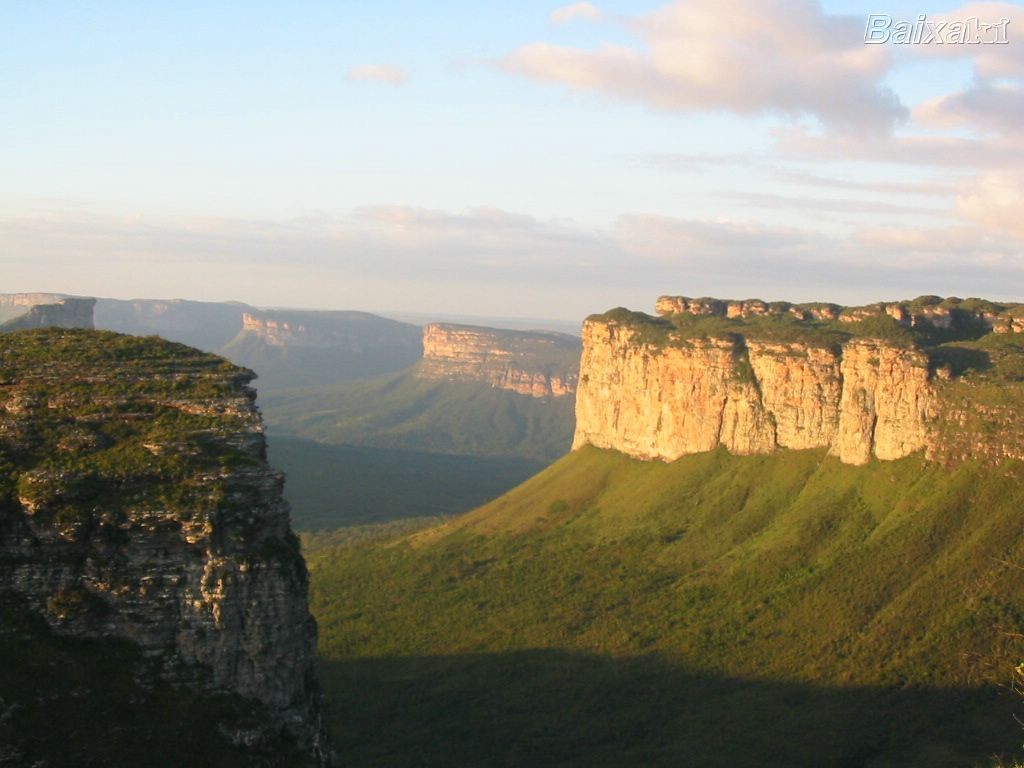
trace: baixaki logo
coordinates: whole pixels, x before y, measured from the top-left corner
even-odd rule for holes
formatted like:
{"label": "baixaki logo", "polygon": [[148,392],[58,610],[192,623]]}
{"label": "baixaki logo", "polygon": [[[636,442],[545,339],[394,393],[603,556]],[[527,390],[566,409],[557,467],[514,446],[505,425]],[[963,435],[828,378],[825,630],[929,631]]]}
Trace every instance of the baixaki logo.
{"label": "baixaki logo", "polygon": [[865,30],[864,42],[870,44],[921,44],[954,45],[1008,44],[1007,29],[1011,19],[1003,18],[993,23],[981,22],[976,15],[960,20],[949,20],[931,21],[923,13],[914,21],[895,21],[889,14],[870,14]]}

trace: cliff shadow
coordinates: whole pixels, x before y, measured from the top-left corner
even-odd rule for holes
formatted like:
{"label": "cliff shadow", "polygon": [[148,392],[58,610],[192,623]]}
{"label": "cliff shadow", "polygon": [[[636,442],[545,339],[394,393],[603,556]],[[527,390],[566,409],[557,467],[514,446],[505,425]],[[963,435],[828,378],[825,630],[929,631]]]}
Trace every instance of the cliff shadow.
{"label": "cliff shadow", "polygon": [[933,368],[947,367],[953,375],[960,376],[973,371],[986,371],[993,368],[993,362],[990,355],[986,351],[975,348],[951,345],[934,348],[928,351],[929,361]]}
{"label": "cliff shadow", "polygon": [[523,652],[321,661],[328,713],[339,764],[363,766],[507,766],[729,768],[747,766],[789,768],[845,768],[995,766],[998,759],[1021,754],[1022,730],[1012,716],[1021,707],[1016,695],[997,687],[947,688],[827,687],[800,683],[743,680],[689,671],[656,657],[613,658],[562,651],[540,650]]}

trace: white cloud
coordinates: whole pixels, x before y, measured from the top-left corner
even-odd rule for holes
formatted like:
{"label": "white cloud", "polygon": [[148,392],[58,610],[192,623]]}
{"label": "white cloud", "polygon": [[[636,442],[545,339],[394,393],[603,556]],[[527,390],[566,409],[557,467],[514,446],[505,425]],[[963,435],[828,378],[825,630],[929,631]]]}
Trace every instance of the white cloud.
{"label": "white cloud", "polygon": [[926,124],[941,127],[956,127],[965,126],[986,132],[1007,135],[1024,135],[1024,88],[1015,84],[998,84],[976,83],[970,89],[946,95],[918,106],[914,111],[915,118]]}
{"label": "white cloud", "polygon": [[734,219],[691,219],[632,212],[596,228],[487,207],[458,212],[394,205],[365,207],[336,215],[291,220],[161,219],[91,215],[77,211],[0,217],[0,265],[11,290],[49,290],[85,294],[236,299],[271,305],[366,308],[369,299],[379,308],[445,309],[496,315],[571,317],[626,304],[648,309],[656,295],[673,291],[733,297],[854,302],[927,293],[991,295],[998,299],[1024,290],[1024,250],[997,226],[1011,230],[1022,216],[1020,187],[1000,187],[993,181],[978,192],[978,200],[964,197],[965,215],[1002,210],[993,223],[979,215],[979,226],[854,230],[847,234]]}
{"label": "white cloud", "polygon": [[599,8],[589,2],[581,1],[564,6],[557,9],[551,13],[550,18],[551,22],[557,25],[563,25],[578,20],[582,20],[594,22],[599,21],[604,17]]}
{"label": "white cloud", "polygon": [[962,215],[982,226],[986,231],[1024,240],[1024,173],[1019,170],[986,173],[966,186],[962,194],[958,197],[957,204]]}
{"label": "white cloud", "polygon": [[892,63],[888,47],[863,45],[863,19],[825,15],[815,0],[680,0],[647,14],[623,22],[639,41],[635,47],[607,44],[593,51],[538,42],[522,47],[498,62],[505,70],[540,81],[559,83],[572,89],[607,95],[669,111],[728,111],[743,115],[775,113],[792,117],[815,116],[833,129],[861,133],[884,133],[908,114],[894,93],[881,83]]}
{"label": "white cloud", "polygon": [[579,2],[557,8],[551,12],[551,23],[559,25],[567,24],[581,20],[584,22],[599,22],[605,16],[598,7],[592,3],[584,2]]}
{"label": "white cloud", "polygon": [[408,80],[408,73],[400,67],[384,64],[366,64],[355,67],[348,72],[347,77],[350,81],[383,83],[394,86],[404,85]]}

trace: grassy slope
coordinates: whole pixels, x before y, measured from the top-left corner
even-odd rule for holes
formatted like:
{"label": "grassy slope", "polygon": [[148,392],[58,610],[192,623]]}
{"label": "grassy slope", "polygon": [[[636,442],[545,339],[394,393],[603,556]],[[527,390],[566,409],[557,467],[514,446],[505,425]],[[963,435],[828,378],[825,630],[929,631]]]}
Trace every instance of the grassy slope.
{"label": "grassy slope", "polygon": [[397,520],[460,514],[498,496],[543,469],[545,463],[526,459],[448,455],[360,446],[328,445],[272,433],[269,439],[269,463],[287,474],[285,494],[292,507],[292,526],[299,531],[317,531]]}
{"label": "grassy slope", "polygon": [[270,463],[288,473],[286,495],[292,501],[296,529],[309,531],[406,518],[460,514],[511,489],[566,452],[571,444],[574,419],[572,398],[556,398],[545,401],[475,383],[422,380],[409,372],[372,380],[344,383],[315,389],[275,391],[259,397],[270,431]]}
{"label": "grassy slope", "polygon": [[1024,629],[1024,572],[1004,563],[1024,561],[1020,533],[1021,465],[945,470],[913,458],[854,469],[813,451],[738,458],[721,452],[692,456],[665,466],[588,448],[562,460],[508,495],[454,522],[390,544],[375,542],[319,550],[311,555],[313,609],[321,628],[321,652],[342,754],[363,765],[444,765],[455,754],[464,764],[789,766],[988,765],[991,754],[1019,746],[1020,734],[1010,715],[1016,699],[996,693],[1020,652],[1006,634]]}
{"label": "grassy slope", "polygon": [[305,390],[261,392],[261,403],[269,426],[290,435],[335,444],[355,444],[414,451],[482,456],[514,456],[548,462],[564,454],[571,444],[574,419],[572,398],[537,399],[477,383],[418,380],[413,369],[396,375]]}

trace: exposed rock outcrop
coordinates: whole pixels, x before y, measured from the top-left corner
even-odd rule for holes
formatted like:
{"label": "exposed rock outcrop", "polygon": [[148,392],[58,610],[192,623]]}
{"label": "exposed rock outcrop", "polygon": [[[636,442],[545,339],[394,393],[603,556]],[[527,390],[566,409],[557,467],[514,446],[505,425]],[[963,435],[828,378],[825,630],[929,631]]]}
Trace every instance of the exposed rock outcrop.
{"label": "exposed rock outcrop", "polygon": [[511,331],[453,324],[429,324],[423,330],[423,359],[418,371],[419,376],[426,379],[475,381],[538,398],[567,396],[576,391],[580,342],[578,338],[561,333],[534,331]]}
{"label": "exposed rock outcrop", "polygon": [[190,670],[190,681],[250,698],[267,711],[271,730],[236,735],[255,750],[285,732],[313,764],[326,765],[327,757],[315,668],[316,628],[307,606],[307,574],[282,496],[283,476],[267,466],[263,429],[248,371],[177,344],[99,332],[45,330],[0,336],[0,582],[29,602],[55,630],[79,636],[125,638]]}
{"label": "exposed rock outcrop", "polygon": [[758,299],[750,299],[741,301],[679,296],[661,296],[656,303],[656,311],[660,316],[684,315],[725,317],[730,319],[788,315],[800,321],[815,322],[837,320],[842,323],[855,323],[874,318],[889,317],[908,327],[928,326],[938,329],[949,330],[979,327],[1001,333],[1024,332],[1024,305],[975,299],[943,298],[936,296],[921,296],[916,299],[896,302],[884,302],[858,307],[844,307],[828,303],[793,304],[788,302],[765,302]]}
{"label": "exposed rock outcrop", "polygon": [[[802,311],[818,311],[823,332],[785,340],[754,332],[754,325],[728,325],[730,301],[661,298],[658,305],[663,314],[685,313],[702,317],[725,318],[727,325],[679,325],[620,310],[588,319],[584,326],[580,382],[577,395],[574,449],[587,444],[618,450],[633,456],[669,460],[721,446],[736,454],[768,453],[780,448],[824,448],[847,464],[863,464],[873,457],[890,461],[924,450],[932,457],[951,457],[952,441],[941,434],[950,421],[950,393],[956,387],[975,386],[946,380],[925,351],[903,341],[831,332],[826,324],[847,311],[831,305],[805,305]],[[1012,419],[1017,428],[1017,438],[1008,437],[998,455],[1011,455],[1021,444],[1019,421]],[[942,327],[948,314],[933,312],[929,327]],[[741,319],[762,314],[756,306],[750,314],[731,315]]]}
{"label": "exposed rock outcrop", "polygon": [[[2,297],[12,302],[7,309],[22,308],[25,313],[12,317],[0,325],[0,332],[47,327],[93,329],[94,325],[93,312],[97,300],[90,298],[66,298],[52,297],[57,300],[49,301],[52,296],[45,294],[16,294]],[[31,303],[38,298],[41,303]]]}

